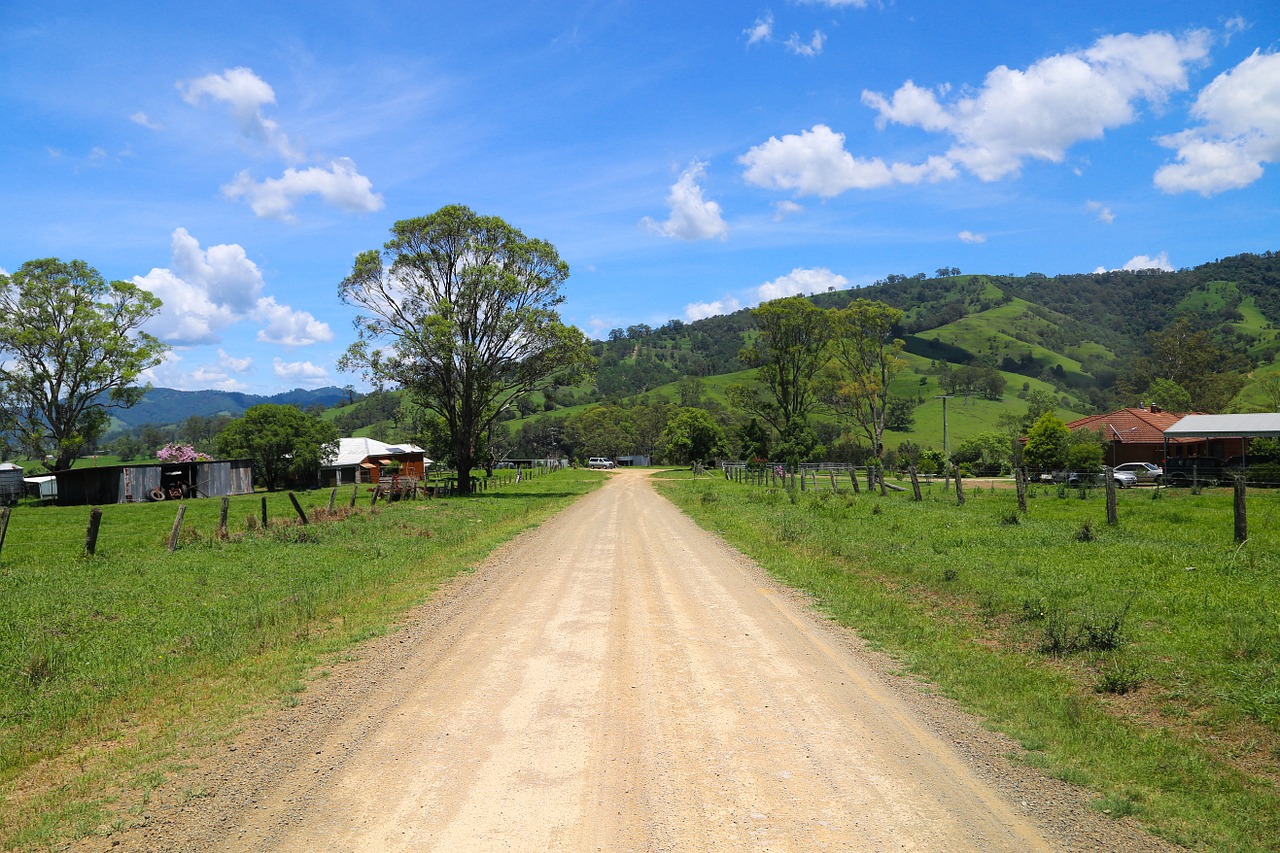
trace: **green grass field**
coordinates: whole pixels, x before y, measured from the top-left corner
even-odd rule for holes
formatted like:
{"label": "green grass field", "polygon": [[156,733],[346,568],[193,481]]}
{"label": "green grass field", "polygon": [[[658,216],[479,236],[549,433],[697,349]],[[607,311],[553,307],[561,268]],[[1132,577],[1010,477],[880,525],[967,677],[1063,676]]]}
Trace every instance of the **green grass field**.
{"label": "green grass field", "polygon": [[302,527],[285,492],[268,495],[269,527],[260,528],[261,494],[231,499],[227,541],[216,538],[220,500],[189,501],[179,548],[171,554],[166,546],[177,510],[170,502],[104,506],[96,556],[83,557],[89,507],[19,507],[13,511],[0,559],[0,844],[23,849],[55,847],[65,838],[104,831],[137,818],[131,811],[164,776],[176,742],[220,736],[238,715],[259,703],[288,702],[318,663],[367,637],[385,632],[404,611],[425,600],[442,582],[474,565],[497,545],[542,520],[604,480],[598,471],[565,471],[508,484],[472,498],[370,505],[364,491],[355,510],[347,510],[350,487],[340,490],[334,517],[326,519],[328,490],[299,495],[313,523]]}
{"label": "green grass field", "polygon": [[1274,615],[1280,599],[1280,493],[1250,492],[1250,540],[1234,543],[1230,492],[1129,490],[1119,494],[1119,525],[1107,526],[1102,494],[1036,486],[1023,516],[1011,489],[969,491],[964,507],[935,483],[918,504],[905,495],[798,494],[712,479],[661,483],[663,490],[703,525],[720,533],[786,583],[811,592],[822,610],[903,661],[903,665],[1022,743],[1020,759],[1097,793],[1097,807],[1113,815],[1131,815],[1165,838],[1197,849],[1274,851],[1280,832],[1280,628]]}

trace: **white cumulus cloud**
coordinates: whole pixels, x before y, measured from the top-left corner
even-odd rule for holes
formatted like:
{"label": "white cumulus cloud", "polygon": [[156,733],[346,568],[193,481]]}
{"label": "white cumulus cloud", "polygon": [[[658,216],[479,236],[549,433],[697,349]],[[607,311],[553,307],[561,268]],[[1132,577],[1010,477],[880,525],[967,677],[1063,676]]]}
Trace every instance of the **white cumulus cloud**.
{"label": "white cumulus cloud", "polygon": [[1200,127],[1160,138],[1159,143],[1177,151],[1177,162],[1162,166],[1154,175],[1155,186],[1167,193],[1194,191],[1206,196],[1247,186],[1262,177],[1265,164],[1280,161],[1280,54],[1255,52],[1236,67],[1220,75],[1200,92],[1190,113],[1204,123]]}
{"label": "white cumulus cloud", "polygon": [[260,270],[238,244],[216,245],[203,250],[197,239],[179,227],[171,236],[171,267],[152,269],[146,276],[134,276],[134,283],[158,296],[164,302],[160,312],[147,326],[151,333],[177,347],[219,343],[223,331],[233,324],[245,321],[256,321],[263,324],[258,340],[288,346],[299,346],[333,339],[327,324],[316,321],[310,313],[279,305],[272,296],[263,296],[264,283]]}
{"label": "white cumulus cloud", "polygon": [[231,356],[220,348],[217,352],[218,358],[218,365],[221,369],[235,373],[246,373],[252,368],[252,357],[236,358]]}
{"label": "white cumulus cloud", "polygon": [[824,267],[816,268],[796,268],[786,275],[760,285],[755,290],[755,295],[759,302],[764,302],[796,295],[824,292],[830,289],[842,289],[848,285],[848,279]]}
{"label": "white cumulus cloud", "polygon": [[869,159],[855,158],[845,148],[845,136],[819,123],[809,130],[770,139],[751,149],[737,160],[745,167],[744,179],[753,184],[770,189],[791,190],[798,195],[813,195],[830,198],[852,189],[874,189],[896,183],[915,184],[925,181],[934,182],[955,177],[955,169],[944,158],[932,157],[923,164],[886,163],[878,158]]}
{"label": "white cumulus cloud", "polygon": [[966,229],[959,232],[957,236],[962,242],[970,244],[981,244],[986,242],[987,238],[985,234],[976,233]]}
{"label": "white cumulus cloud", "polygon": [[1101,139],[1107,130],[1135,122],[1139,101],[1161,106],[1171,93],[1188,88],[1188,69],[1206,59],[1210,38],[1206,31],[1197,31],[1180,38],[1164,33],[1107,35],[1085,50],[1049,56],[1020,71],[1001,65],[988,73],[981,87],[948,101],[949,85],[926,90],[909,80],[890,96],[868,90],[862,93],[862,102],[878,112],[877,125],[893,122],[951,136],[955,141],[945,156],[984,181],[992,181],[1018,174],[1028,158],[1061,164],[1069,147],[1083,140]]}
{"label": "white cumulus cloud", "polygon": [[142,373],[141,378],[145,381],[157,386],[189,391],[213,389],[228,391],[248,391],[248,385],[230,376],[220,366],[208,365],[197,366],[189,370],[184,367],[184,358],[177,352],[170,350],[164,356],[161,364]]}
{"label": "white cumulus cloud", "polygon": [[295,149],[276,121],[265,116],[262,111],[263,106],[276,103],[275,93],[271,86],[246,67],[237,67],[218,74],[211,74],[193,80],[177,83],[178,89],[187,103],[198,106],[207,97],[228,106],[241,131],[246,137],[269,146],[290,162],[297,162],[303,159],[301,153]]}
{"label": "white cumulus cloud", "polygon": [[273,297],[268,296],[259,300],[252,317],[264,325],[257,333],[257,341],[291,347],[298,347],[331,340],[333,336],[328,325],[315,319],[309,312],[293,309],[288,306],[278,304]]}
{"label": "white cumulus cloud", "polygon": [[732,313],[738,310],[742,307],[738,300],[729,295],[720,300],[705,302],[698,302],[687,304],[684,310],[685,319],[690,322],[714,316]]}
{"label": "white cumulus cloud", "polygon": [[667,198],[671,213],[665,222],[656,222],[649,217],[644,217],[642,224],[651,230],[664,236],[690,241],[716,238],[723,239],[727,236],[728,228],[721,215],[720,205],[703,197],[703,191],[698,182],[705,174],[706,163],[696,161],[683,171],[671,188]]}
{"label": "white cumulus cloud", "polygon": [[1127,271],[1134,271],[1150,269],[1156,269],[1168,272],[1174,271],[1168,259],[1166,252],[1161,252],[1157,257],[1152,257],[1145,255],[1138,255],[1130,259],[1121,269]]}
{"label": "white cumulus cloud", "polygon": [[286,362],[276,357],[273,361],[273,371],[276,376],[287,381],[321,381],[328,378],[328,372],[324,367],[316,365],[309,361],[291,362]]}
{"label": "white cumulus cloud", "polygon": [[244,136],[273,150],[289,165],[281,176],[257,180],[247,171],[241,171],[221,189],[227,199],[246,201],[257,216],[291,222],[296,220],[293,209],[301,198],[316,197],[325,203],[348,212],[371,212],[384,207],[383,196],[374,192],[369,178],[359,172],[349,157],[328,158],[328,163],[301,167],[307,156],[295,147],[276,121],[264,114],[263,108],[276,102],[273,88],[249,68],[239,67],[176,84],[185,101],[197,106],[210,99],[227,105]]}
{"label": "white cumulus cloud", "polygon": [[373,192],[370,180],[356,170],[355,164],[349,158],[340,158],[331,162],[327,168],[311,167],[304,170],[288,168],[281,177],[256,181],[246,172],[239,173],[232,182],[222,188],[223,194],[232,199],[245,198],[257,216],[289,222],[296,221],[292,211],[298,200],[307,196],[317,196],[329,204],[350,212],[374,212],[385,206],[382,196]]}

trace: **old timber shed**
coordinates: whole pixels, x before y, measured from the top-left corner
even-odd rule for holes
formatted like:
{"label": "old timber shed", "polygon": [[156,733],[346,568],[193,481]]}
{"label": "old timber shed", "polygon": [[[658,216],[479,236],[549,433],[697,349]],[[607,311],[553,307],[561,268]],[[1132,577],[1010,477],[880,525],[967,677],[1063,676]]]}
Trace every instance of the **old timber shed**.
{"label": "old timber shed", "polygon": [[58,491],[56,503],[63,506],[122,503],[205,497],[218,497],[251,493],[253,489],[251,460],[225,460],[172,463],[129,464],[114,466],[77,468],[56,472]]}

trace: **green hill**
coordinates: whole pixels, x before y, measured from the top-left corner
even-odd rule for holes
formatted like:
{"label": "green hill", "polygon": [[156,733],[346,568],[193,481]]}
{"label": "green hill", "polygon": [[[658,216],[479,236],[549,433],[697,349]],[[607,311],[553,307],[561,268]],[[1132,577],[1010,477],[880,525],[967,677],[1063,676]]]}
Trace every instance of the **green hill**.
{"label": "green hill", "polygon": [[[1175,328],[1202,336],[1216,349],[1211,368],[1242,388],[1222,409],[1244,411],[1274,408],[1274,395],[1265,390],[1280,370],[1275,363],[1280,344],[1280,253],[1242,254],[1180,271],[1120,271],[1056,276],[946,275],[891,275],[867,287],[816,294],[809,298],[820,307],[837,309],[858,298],[883,301],[905,312],[898,334],[905,340],[908,366],[895,381],[894,392],[916,402],[913,428],[887,434],[888,446],[903,442],[942,447],[941,373],[967,366],[998,371],[1007,384],[1000,400],[958,397],[948,404],[948,433],[952,444],[972,434],[995,429],[1001,416],[1024,414],[1028,392],[1053,396],[1064,419],[1137,403],[1150,381],[1165,374],[1157,341]],[[753,381],[753,375],[737,354],[756,332],[752,313],[745,310],[692,322],[672,320],[656,328],[643,324],[612,330],[605,339],[591,343],[598,367],[592,381],[531,395],[507,413],[509,432],[537,434],[545,444],[567,418],[597,403],[688,402],[694,396],[729,422],[726,390],[730,384]],[[138,406],[120,414],[119,429],[145,424],[178,425],[191,416],[237,415],[256,402],[285,402],[305,406],[325,406],[344,434],[367,434],[398,440],[415,437],[422,428],[421,417],[400,405],[400,396],[369,395],[353,404],[342,389],[328,388],[265,397],[216,391],[192,392],[152,389]]]}

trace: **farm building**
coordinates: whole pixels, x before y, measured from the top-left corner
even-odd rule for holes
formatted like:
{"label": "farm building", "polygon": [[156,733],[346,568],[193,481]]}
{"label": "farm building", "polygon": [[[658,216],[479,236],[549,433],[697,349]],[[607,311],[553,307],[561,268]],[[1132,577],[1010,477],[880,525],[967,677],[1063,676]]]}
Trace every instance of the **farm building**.
{"label": "farm building", "polygon": [[0,463],[0,504],[12,505],[25,493],[25,485],[23,481],[24,470],[21,466],[11,462]]}
{"label": "farm building", "polygon": [[57,505],[75,505],[125,503],[138,501],[227,496],[252,493],[252,463],[248,460],[227,460],[174,463],[152,463],[70,469],[53,473],[57,481]]}
{"label": "farm building", "polygon": [[1165,436],[1171,447],[1179,443],[1196,442],[1205,449],[1200,455],[1223,458],[1235,456],[1247,459],[1249,442],[1255,438],[1280,438],[1280,413],[1252,413],[1244,414],[1191,415],[1182,418],[1165,430]]}
{"label": "farm building", "polygon": [[334,486],[356,483],[377,484],[383,475],[390,476],[394,473],[399,476],[421,478],[432,461],[427,458],[423,449],[409,443],[389,444],[370,438],[339,438],[337,453],[322,465],[320,473],[321,486]]}
{"label": "farm building", "polygon": [[1146,462],[1161,464],[1166,455],[1201,455],[1205,453],[1203,439],[1189,437],[1172,439],[1166,444],[1165,431],[1184,418],[1184,414],[1166,412],[1157,405],[1121,409],[1107,414],[1089,416],[1066,424],[1069,430],[1091,429],[1098,432],[1103,442],[1108,445],[1105,455],[1106,464],[1115,465],[1131,462]]}

